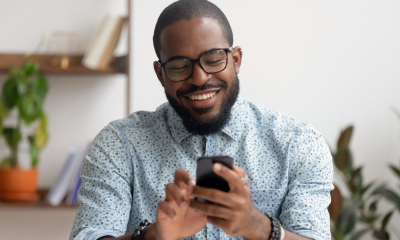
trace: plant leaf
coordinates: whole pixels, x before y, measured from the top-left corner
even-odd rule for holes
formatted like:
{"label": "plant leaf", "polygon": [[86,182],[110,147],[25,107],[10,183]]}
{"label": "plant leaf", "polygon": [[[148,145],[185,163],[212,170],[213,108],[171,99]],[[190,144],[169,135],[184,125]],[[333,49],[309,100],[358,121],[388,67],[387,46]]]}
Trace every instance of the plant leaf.
{"label": "plant leaf", "polygon": [[10,78],[4,83],[2,91],[2,99],[5,106],[10,109],[15,106],[16,102],[17,104],[18,96],[18,85],[16,80],[12,78]]}
{"label": "plant leaf", "polygon": [[350,154],[348,149],[339,149],[336,154],[334,160],[334,162],[337,168],[343,172],[345,172],[345,171],[350,164]]}
{"label": "plant leaf", "polygon": [[361,239],[362,236],[369,231],[371,230],[369,229],[363,229],[361,230],[360,230],[353,234],[351,238],[352,240],[356,240]]}
{"label": "plant leaf", "polygon": [[7,108],[4,104],[4,103],[2,99],[2,97],[0,97],[0,119],[3,119],[9,115],[10,109]]}
{"label": "plant leaf", "polygon": [[20,97],[26,94],[27,90],[27,85],[25,81],[23,79],[19,78],[15,80],[17,84],[17,88],[18,96]]}
{"label": "plant leaf", "polygon": [[18,143],[21,139],[21,133],[19,129],[17,128],[4,128],[4,135],[7,143],[11,148],[15,148],[18,144]]}
{"label": "plant leaf", "polygon": [[379,215],[374,214],[370,214],[372,215],[366,216],[364,215],[360,216],[360,220],[363,222],[371,224],[372,223],[378,219],[379,217]]}
{"label": "plant leaf", "polygon": [[384,240],[389,240],[389,236],[387,232],[375,231],[373,232],[373,236],[377,238],[377,239]]}
{"label": "plant leaf", "polygon": [[353,126],[349,126],[343,131],[341,133],[337,143],[337,149],[344,148],[348,148],[349,146],[349,142],[350,142],[353,130]]}
{"label": "plant leaf", "polygon": [[34,74],[38,71],[39,67],[39,64],[37,62],[30,60],[29,60],[25,62],[23,66],[24,72],[25,70],[25,75],[28,77]]}
{"label": "plant leaf", "polygon": [[374,189],[371,193],[371,195],[377,195],[381,193],[382,191],[386,189],[386,183],[384,183],[380,185]]}
{"label": "plant leaf", "polygon": [[373,213],[374,212],[376,211],[377,207],[378,200],[375,200],[375,201],[371,203],[369,207],[369,211]]}
{"label": "plant leaf", "polygon": [[400,169],[393,165],[391,165],[389,166],[394,173],[400,178]]}
{"label": "plant leaf", "polygon": [[43,149],[47,142],[48,138],[48,134],[46,130],[41,127],[41,124],[34,129],[34,140],[35,144],[40,150]]}
{"label": "plant leaf", "polygon": [[352,172],[350,181],[354,181],[355,178],[361,174],[362,166],[358,168]]}
{"label": "plant leaf", "polygon": [[381,231],[381,232],[385,232],[386,230],[387,225],[393,213],[393,211],[389,211],[391,212],[388,212],[382,220]]}
{"label": "plant leaf", "polygon": [[349,200],[345,202],[341,212],[337,220],[337,225],[338,229],[346,229],[346,226],[345,226],[347,222],[349,217],[353,214],[354,214],[356,210],[359,206],[361,202],[360,200]]}
{"label": "plant leaf", "polygon": [[38,76],[32,83],[31,89],[31,93],[37,95],[41,98],[42,101],[44,101],[44,99],[47,93],[48,89],[48,83],[45,77],[41,76]]}
{"label": "plant leaf", "polygon": [[25,76],[25,72],[19,67],[14,67],[10,69],[9,73],[9,77],[12,78],[24,78]]}
{"label": "plant leaf", "polygon": [[19,102],[18,106],[21,116],[21,117],[25,122],[27,125],[35,120],[41,115],[42,111],[42,100],[36,95],[30,94],[32,95],[29,95],[23,96]]}
{"label": "plant leaf", "polygon": [[36,143],[35,145],[34,143],[30,145],[29,154],[30,152],[31,160],[31,164],[32,168],[36,168],[38,164],[39,158],[39,154],[40,150],[39,149],[37,145],[36,147]]}
{"label": "plant leaf", "polygon": [[374,183],[375,182],[372,182],[370,183],[361,190],[360,195],[362,196]]}
{"label": "plant leaf", "polygon": [[384,189],[381,193],[382,197],[383,196],[390,201],[391,201],[396,205],[399,210],[400,210],[400,198],[396,193],[389,189]]}
{"label": "plant leaf", "polygon": [[349,217],[348,219],[347,217],[347,224],[345,228],[345,234],[351,233],[350,232],[354,229],[356,222],[356,215],[354,211]]}
{"label": "plant leaf", "polygon": [[42,110],[42,115],[41,113],[40,119],[41,121],[39,126],[44,130],[48,129],[47,128],[48,122],[48,118],[46,113]]}

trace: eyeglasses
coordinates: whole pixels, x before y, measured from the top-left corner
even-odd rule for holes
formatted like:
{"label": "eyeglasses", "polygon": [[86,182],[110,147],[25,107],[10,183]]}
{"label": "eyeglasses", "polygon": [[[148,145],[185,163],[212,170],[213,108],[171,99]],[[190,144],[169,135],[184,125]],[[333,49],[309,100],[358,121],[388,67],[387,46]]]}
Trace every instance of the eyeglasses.
{"label": "eyeglasses", "polygon": [[231,48],[215,48],[210,50],[203,53],[196,59],[191,59],[184,57],[174,57],[162,64],[160,60],[158,61],[160,65],[164,70],[171,81],[177,82],[184,81],[188,79],[192,76],[195,62],[199,62],[199,66],[207,73],[210,74],[217,73],[223,71],[226,67],[228,63],[228,52],[232,52],[234,48],[230,47]]}

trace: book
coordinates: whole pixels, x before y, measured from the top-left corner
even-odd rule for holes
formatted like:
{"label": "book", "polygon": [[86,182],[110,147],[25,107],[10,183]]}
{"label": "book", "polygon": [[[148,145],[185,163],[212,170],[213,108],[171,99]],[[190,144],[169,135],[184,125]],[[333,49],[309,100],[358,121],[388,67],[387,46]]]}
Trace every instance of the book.
{"label": "book", "polygon": [[51,188],[48,195],[47,195],[46,199],[49,204],[54,206],[59,205],[67,193],[72,179],[76,173],[77,164],[79,163],[80,157],[79,151],[73,147],[69,151],[68,156],[61,170],[55,183]]}
{"label": "book", "polygon": [[78,169],[77,170],[71,186],[67,197],[66,200],[66,204],[69,205],[73,205],[78,203],[78,201],[77,194],[80,187],[82,181],[80,176],[81,172],[82,164],[86,154],[91,144],[91,142],[89,142],[86,147],[85,150],[81,156]]}
{"label": "book", "polygon": [[121,33],[124,19],[120,16],[116,16],[106,15],[103,19],[92,40],[82,60],[82,65],[88,68],[93,69],[99,69],[107,67],[113,59],[113,54],[116,47],[118,43]]}

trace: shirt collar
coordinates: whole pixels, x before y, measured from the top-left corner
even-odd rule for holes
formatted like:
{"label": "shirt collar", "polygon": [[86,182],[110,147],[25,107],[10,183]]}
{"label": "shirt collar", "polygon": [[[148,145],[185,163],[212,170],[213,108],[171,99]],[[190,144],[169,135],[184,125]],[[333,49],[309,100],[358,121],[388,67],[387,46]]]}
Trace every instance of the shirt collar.
{"label": "shirt collar", "polygon": [[185,138],[192,134],[190,133],[189,133],[183,124],[182,118],[178,115],[171,105],[168,102],[167,117],[167,123],[170,129],[173,139],[178,143],[179,143]]}
{"label": "shirt collar", "polygon": [[[235,140],[238,141],[241,135],[244,123],[242,119],[244,110],[244,105],[243,101],[239,95],[238,98],[231,110],[231,116],[228,122],[221,131],[223,132]],[[168,102],[167,117],[167,123],[170,129],[172,137],[175,141],[179,143],[185,138],[193,134],[188,132],[184,125],[182,120],[180,116],[176,112]]]}
{"label": "shirt collar", "polygon": [[222,130],[222,132],[223,132],[232,138],[236,141],[240,139],[243,128],[245,123],[243,117],[243,113],[245,113],[245,106],[243,101],[239,95],[237,99],[237,100],[231,110],[231,115],[229,120]]}

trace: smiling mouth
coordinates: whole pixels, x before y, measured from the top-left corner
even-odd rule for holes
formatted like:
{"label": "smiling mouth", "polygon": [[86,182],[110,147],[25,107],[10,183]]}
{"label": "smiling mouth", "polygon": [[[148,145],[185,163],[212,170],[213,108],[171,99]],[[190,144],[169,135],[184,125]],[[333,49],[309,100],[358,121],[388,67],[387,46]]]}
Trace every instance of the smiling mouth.
{"label": "smiling mouth", "polygon": [[196,101],[200,101],[205,100],[211,98],[216,95],[219,90],[217,91],[201,94],[195,95],[191,95],[187,97],[190,99]]}

